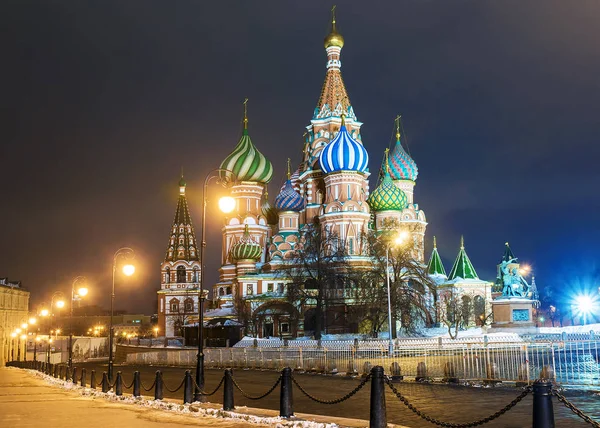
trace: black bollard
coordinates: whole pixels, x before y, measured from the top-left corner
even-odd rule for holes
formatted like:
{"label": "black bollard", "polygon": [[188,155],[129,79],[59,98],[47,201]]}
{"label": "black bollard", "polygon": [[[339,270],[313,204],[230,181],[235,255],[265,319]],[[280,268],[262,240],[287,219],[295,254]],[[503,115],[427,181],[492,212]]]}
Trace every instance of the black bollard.
{"label": "black bollard", "polygon": [[533,383],[533,421],[532,428],[555,428],[553,406],[551,398],[552,398],[552,382],[546,379],[541,379]]}
{"label": "black bollard", "polygon": [[73,384],[77,384],[77,368],[75,367],[73,367],[72,374],[72,382]]}
{"label": "black bollard", "polygon": [[230,369],[226,369],[224,372],[224,377],[225,377],[224,381],[223,400],[223,410],[228,411],[234,410],[234,395],[232,374]]}
{"label": "black bollard", "polygon": [[58,378],[59,371],[59,367],[60,366],[56,365],[55,364],[53,372],[53,376],[54,378]]}
{"label": "black bollard", "polygon": [[71,375],[70,374],[70,370],[68,366],[65,366],[65,375],[64,380],[67,381],[69,380]]}
{"label": "black bollard", "polygon": [[80,385],[83,387],[87,386],[86,385],[86,369],[84,368],[82,368],[81,373],[81,381]]}
{"label": "black bollard", "polygon": [[184,395],[183,400],[184,404],[188,403],[192,403],[193,399],[192,395],[193,393],[193,384],[190,370],[186,370],[184,380]]}
{"label": "black bollard", "polygon": [[103,393],[107,393],[110,389],[110,385],[109,383],[108,376],[107,372],[103,372],[102,383],[102,391]]}
{"label": "black bollard", "polygon": [[287,367],[282,370],[281,374],[282,378],[281,380],[280,397],[280,416],[282,417],[289,418],[294,416],[293,405],[292,382],[292,371],[290,367]]}
{"label": "black bollard", "polygon": [[118,371],[115,383],[115,394],[118,396],[122,396],[123,392],[123,382],[122,375],[120,371]]}
{"label": "black bollard", "polygon": [[386,405],[385,398],[384,369],[380,366],[376,366],[371,369],[371,385],[370,408],[370,428],[387,428]]}
{"label": "black bollard", "polygon": [[135,370],[134,374],[133,385],[133,396],[136,397],[140,397],[141,395],[141,385],[140,372]]}
{"label": "black bollard", "polygon": [[91,371],[90,382],[90,388],[92,389],[96,389],[96,381],[95,370],[93,370]]}
{"label": "black bollard", "polygon": [[163,383],[162,376],[160,371],[156,371],[155,384],[155,400],[162,400],[163,398]]}

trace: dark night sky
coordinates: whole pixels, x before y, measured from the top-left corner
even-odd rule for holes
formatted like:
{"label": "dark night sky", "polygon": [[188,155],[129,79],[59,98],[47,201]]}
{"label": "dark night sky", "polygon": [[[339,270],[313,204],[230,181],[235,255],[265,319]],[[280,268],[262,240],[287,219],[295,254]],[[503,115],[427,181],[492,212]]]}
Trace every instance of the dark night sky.
{"label": "dark night sky", "polygon": [[[184,167],[192,213],[199,234],[202,178],[232,150],[240,136],[241,100],[249,98],[250,133],[255,144],[274,164],[276,177],[269,188],[273,198],[284,174],[286,157],[299,161],[304,127],[309,124],[325,75],[325,54],[322,41],[328,30],[330,4],[319,1],[40,1],[10,0],[4,2],[0,19],[2,63],[0,70],[1,210],[0,276],[21,280],[32,292],[33,308],[57,289],[67,290],[73,277],[86,274],[93,284],[89,302],[108,307],[112,253],[122,244],[136,248],[139,276],[117,283],[117,308],[149,313],[155,311],[155,292],[159,286],[159,271],[175,209],[180,168]],[[600,204],[599,140],[600,70],[600,1],[386,1],[384,2],[339,1],[337,22],[346,42],[342,55],[342,71],[356,115],[363,122],[362,139],[371,156],[370,171],[377,171],[383,151],[392,138],[394,116],[402,114],[410,151],[420,169],[415,198],[428,217],[428,254],[433,234],[449,271],[464,233],[467,251],[481,277],[492,280],[506,240],[519,258],[534,265],[538,285],[560,289],[597,271]],[[216,279],[220,220],[215,210],[209,212],[207,285]],[[219,190],[215,186],[209,198],[215,203]]]}

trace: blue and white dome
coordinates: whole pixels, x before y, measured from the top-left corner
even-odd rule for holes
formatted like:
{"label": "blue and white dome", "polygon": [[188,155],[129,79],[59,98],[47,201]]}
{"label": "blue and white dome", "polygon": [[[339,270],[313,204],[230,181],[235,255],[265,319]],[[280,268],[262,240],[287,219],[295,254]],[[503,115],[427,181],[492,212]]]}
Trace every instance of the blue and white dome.
{"label": "blue and white dome", "polygon": [[288,179],[278,195],[275,200],[275,206],[277,210],[282,211],[301,211],[304,207],[304,201],[301,195],[295,190],[291,179]]}
{"label": "blue and white dome", "polygon": [[342,117],[342,125],[338,133],[334,139],[326,145],[324,149],[320,152],[319,162],[321,170],[326,174],[341,171],[348,171],[365,172],[368,167],[368,154],[364,146],[353,138],[348,132],[345,126],[343,116]]}

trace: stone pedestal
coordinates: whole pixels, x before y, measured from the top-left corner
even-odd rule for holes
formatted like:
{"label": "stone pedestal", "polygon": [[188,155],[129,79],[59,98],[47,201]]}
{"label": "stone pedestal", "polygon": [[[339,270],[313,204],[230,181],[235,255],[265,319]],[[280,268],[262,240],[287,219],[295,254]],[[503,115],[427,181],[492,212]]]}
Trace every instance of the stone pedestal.
{"label": "stone pedestal", "polygon": [[492,329],[523,328],[528,328],[535,327],[535,322],[533,319],[533,313],[534,301],[529,299],[521,298],[508,298],[499,298],[492,301],[493,320]]}

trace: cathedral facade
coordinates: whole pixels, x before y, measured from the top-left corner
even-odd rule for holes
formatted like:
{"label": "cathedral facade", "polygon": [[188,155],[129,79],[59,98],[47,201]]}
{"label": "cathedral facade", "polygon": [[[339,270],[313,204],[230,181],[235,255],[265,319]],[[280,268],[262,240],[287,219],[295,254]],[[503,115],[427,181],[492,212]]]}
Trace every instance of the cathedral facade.
{"label": "cathedral facade", "polygon": [[[289,281],[282,273],[282,267],[299,247],[304,227],[317,221],[324,230],[334,233],[345,246],[345,253],[350,266],[368,268],[372,262],[366,254],[365,238],[369,230],[392,229],[406,238],[413,258],[425,267],[424,241],[427,224],[425,213],[414,200],[414,190],[418,174],[417,165],[405,148],[401,139],[399,118],[396,119],[396,137],[393,146],[376,156],[384,161],[376,168],[379,178],[373,192],[368,185],[370,177],[368,143],[362,140],[361,123],[351,102],[341,73],[344,39],[337,29],[334,15],[330,31],[324,41],[325,55],[325,79],[309,124],[305,128],[301,162],[293,168],[288,159],[287,178],[271,203],[267,188],[273,177],[273,165],[250,138],[249,121],[245,101],[242,134],[232,151],[221,163],[220,168],[233,174],[222,176],[231,180],[230,194],[235,200],[235,209],[225,217],[222,232],[222,250],[218,281],[212,288],[213,309],[205,312],[205,319],[219,319],[222,324],[239,318],[235,308],[242,302],[250,313],[257,336],[295,337],[311,332],[298,308],[286,301],[286,288]],[[199,270],[198,251],[185,196],[185,183],[182,178],[179,200],[165,260],[161,268],[162,279],[159,294],[159,322],[167,335],[175,335],[182,324],[197,323],[198,279]],[[448,278],[435,248],[427,269],[442,289],[461,279],[461,286],[473,288],[484,283],[465,274],[463,261]]]}

